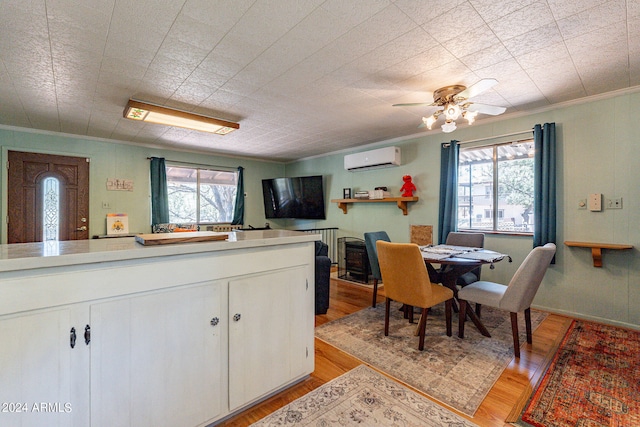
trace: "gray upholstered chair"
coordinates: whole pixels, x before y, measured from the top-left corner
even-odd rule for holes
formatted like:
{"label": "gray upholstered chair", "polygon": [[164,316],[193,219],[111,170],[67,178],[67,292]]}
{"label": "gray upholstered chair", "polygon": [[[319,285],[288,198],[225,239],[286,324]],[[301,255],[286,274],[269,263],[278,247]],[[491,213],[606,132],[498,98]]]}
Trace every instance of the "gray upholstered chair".
{"label": "gray upholstered chair", "polygon": [[459,318],[459,337],[464,338],[464,326],[466,314],[467,302],[473,302],[477,304],[486,305],[511,312],[512,335],[513,335],[515,357],[520,358],[520,351],[518,331],[517,313],[524,311],[526,327],[527,343],[532,344],[531,318],[530,307],[548,267],[556,251],[556,244],[548,243],[544,246],[534,248],[528,255],[517,270],[508,285],[485,281],[478,281],[462,288],[458,293],[458,299],[460,303]]}
{"label": "gray upholstered chair", "polygon": [[372,307],[376,307],[377,298],[378,282],[382,280],[377,254],[376,243],[379,239],[390,243],[390,239],[388,235],[385,231],[378,231],[376,232],[370,232],[364,233],[364,239],[372,275],[374,282],[373,296]]}
{"label": "gray upholstered chair", "polygon": [[[484,248],[484,233],[449,232],[445,244],[455,246],[464,246],[469,247]],[[464,274],[457,279],[457,285],[463,287],[480,280],[481,267],[477,268]]]}

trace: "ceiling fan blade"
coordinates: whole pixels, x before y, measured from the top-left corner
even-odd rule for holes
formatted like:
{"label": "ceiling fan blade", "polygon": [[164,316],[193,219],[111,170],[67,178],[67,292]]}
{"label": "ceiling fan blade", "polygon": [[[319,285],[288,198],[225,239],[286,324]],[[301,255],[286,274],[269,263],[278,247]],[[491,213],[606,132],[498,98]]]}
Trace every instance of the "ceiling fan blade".
{"label": "ceiling fan blade", "polygon": [[420,103],[405,103],[395,104],[391,105],[394,107],[398,107],[398,106],[402,107],[413,106],[434,105],[433,102],[424,102]]}
{"label": "ceiling fan blade", "polygon": [[488,79],[483,79],[474,84],[455,96],[460,97],[467,99],[469,99],[484,92],[489,89],[498,84],[498,80],[491,78],[486,78]]}
{"label": "ceiling fan blade", "polygon": [[472,103],[466,108],[471,111],[476,111],[479,113],[491,115],[499,115],[505,112],[507,108],[503,107],[475,103]]}

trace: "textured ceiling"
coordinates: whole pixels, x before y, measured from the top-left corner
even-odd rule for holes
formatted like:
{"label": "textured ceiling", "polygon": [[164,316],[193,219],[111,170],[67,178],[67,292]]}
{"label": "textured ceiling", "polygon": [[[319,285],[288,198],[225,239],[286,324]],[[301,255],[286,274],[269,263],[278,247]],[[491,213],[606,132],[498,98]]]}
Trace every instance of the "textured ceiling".
{"label": "textured ceiling", "polygon": [[[478,102],[507,107],[507,114],[640,85],[640,0],[508,0],[395,0],[0,0],[0,124],[184,149],[277,160],[292,160],[416,133],[427,107],[395,108],[394,103],[432,101],[432,91],[444,85],[461,84],[469,86],[483,78],[496,78],[500,84],[473,99]],[[130,121],[121,117],[127,99],[132,98],[239,122],[241,128],[227,137]]]}

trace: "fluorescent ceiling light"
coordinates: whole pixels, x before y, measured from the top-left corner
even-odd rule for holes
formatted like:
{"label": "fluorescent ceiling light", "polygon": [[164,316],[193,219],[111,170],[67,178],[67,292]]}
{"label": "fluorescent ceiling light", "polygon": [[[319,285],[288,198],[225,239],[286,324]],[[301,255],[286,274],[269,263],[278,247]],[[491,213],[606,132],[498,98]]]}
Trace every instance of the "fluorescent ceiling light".
{"label": "fluorescent ceiling light", "polygon": [[133,100],[129,100],[123,114],[125,118],[168,126],[179,127],[223,135],[225,135],[239,128],[239,124],[223,120],[178,110],[168,108]]}

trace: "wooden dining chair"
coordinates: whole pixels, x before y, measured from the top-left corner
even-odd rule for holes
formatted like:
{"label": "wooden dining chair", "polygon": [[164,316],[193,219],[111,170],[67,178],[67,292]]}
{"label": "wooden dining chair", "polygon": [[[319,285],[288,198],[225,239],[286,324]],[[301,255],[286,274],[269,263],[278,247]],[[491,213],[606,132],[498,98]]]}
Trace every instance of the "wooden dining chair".
{"label": "wooden dining chair", "polygon": [[445,302],[446,330],[447,336],[451,336],[451,318],[453,295],[453,291],[443,286],[431,283],[428,272],[418,245],[409,243],[394,243],[378,240],[376,244],[381,274],[385,289],[386,300],[385,305],[385,316],[384,333],[387,337],[389,333],[389,325],[390,305],[391,301],[396,301],[412,307],[420,307],[422,311],[418,327],[419,343],[419,350],[423,350],[424,346],[426,323],[429,308],[441,303]]}
{"label": "wooden dining chair", "polygon": [[524,311],[525,317],[527,343],[532,344],[532,332],[530,307],[548,267],[556,251],[556,246],[552,243],[548,243],[543,246],[534,248],[527,256],[513,276],[508,285],[485,281],[478,281],[462,288],[458,293],[458,299],[460,303],[459,318],[459,337],[464,338],[464,326],[467,306],[467,302],[472,302],[497,308],[510,312],[511,316],[512,331],[514,346],[514,353],[516,358],[520,358],[520,351],[517,313]]}

